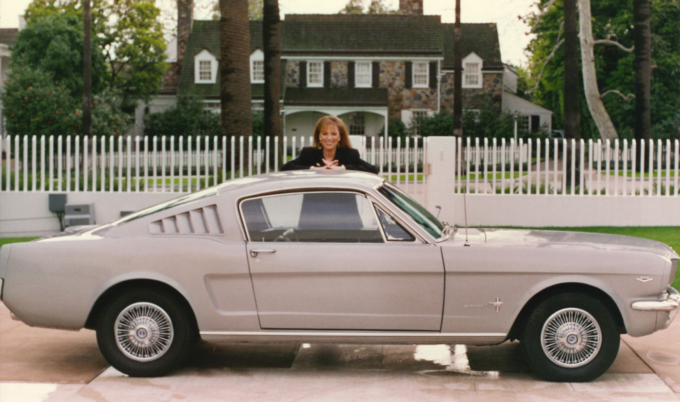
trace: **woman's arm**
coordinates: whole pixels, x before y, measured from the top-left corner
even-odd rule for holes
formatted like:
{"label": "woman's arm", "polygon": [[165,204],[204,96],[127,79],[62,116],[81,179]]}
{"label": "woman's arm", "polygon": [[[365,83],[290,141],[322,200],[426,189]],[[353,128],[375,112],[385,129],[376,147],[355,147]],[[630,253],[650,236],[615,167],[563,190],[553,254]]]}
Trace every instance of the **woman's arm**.
{"label": "woman's arm", "polygon": [[354,149],[350,149],[351,152],[348,158],[348,163],[345,165],[346,169],[351,170],[363,171],[371,173],[378,174],[379,170],[371,164],[361,159],[358,150]]}
{"label": "woman's arm", "polygon": [[314,165],[313,160],[313,149],[309,148],[303,148],[297,158],[291,160],[283,165],[281,169],[283,171],[297,170],[310,169],[310,167]]}

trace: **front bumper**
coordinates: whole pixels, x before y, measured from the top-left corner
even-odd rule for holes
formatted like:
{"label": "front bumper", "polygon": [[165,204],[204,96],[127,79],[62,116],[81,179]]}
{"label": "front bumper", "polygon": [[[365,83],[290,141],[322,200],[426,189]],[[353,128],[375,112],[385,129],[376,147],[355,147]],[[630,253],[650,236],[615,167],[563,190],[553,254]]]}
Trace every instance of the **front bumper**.
{"label": "front bumper", "polygon": [[668,318],[664,325],[661,329],[668,327],[677,314],[680,303],[680,294],[677,290],[670,286],[668,286],[667,290],[662,293],[660,300],[650,301],[639,301],[632,303],[632,309],[640,311],[669,312]]}

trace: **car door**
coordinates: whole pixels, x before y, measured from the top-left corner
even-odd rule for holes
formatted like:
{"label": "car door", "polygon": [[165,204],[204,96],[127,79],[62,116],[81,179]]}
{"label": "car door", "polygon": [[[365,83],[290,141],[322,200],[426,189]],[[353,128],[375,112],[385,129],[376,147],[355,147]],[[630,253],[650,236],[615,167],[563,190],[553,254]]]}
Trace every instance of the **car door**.
{"label": "car door", "polygon": [[261,328],[266,329],[362,330],[440,331],[444,296],[444,268],[439,247],[419,241],[404,228],[402,239],[392,236],[387,239],[378,221],[375,207],[365,194],[342,191],[318,191],[320,192],[289,193],[253,198],[244,201],[239,205],[248,236],[247,249],[250,269]]}

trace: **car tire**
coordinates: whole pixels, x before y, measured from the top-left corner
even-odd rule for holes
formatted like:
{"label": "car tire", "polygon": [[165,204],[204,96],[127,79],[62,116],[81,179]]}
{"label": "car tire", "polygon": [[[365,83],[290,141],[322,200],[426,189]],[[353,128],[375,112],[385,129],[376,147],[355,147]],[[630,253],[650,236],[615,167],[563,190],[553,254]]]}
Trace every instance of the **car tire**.
{"label": "car tire", "polygon": [[612,313],[604,303],[596,298],[585,294],[575,293],[564,293],[549,298],[538,305],[530,314],[525,324],[520,343],[525,358],[536,375],[548,381],[563,382],[581,382],[590,381],[602,375],[612,364],[618,353],[620,342],[620,334]]}
{"label": "car tire", "polygon": [[179,366],[186,358],[194,338],[188,316],[183,307],[171,294],[155,289],[135,289],[121,295],[110,302],[103,312],[96,327],[97,339],[100,350],[107,362],[121,372],[133,377],[149,377],[162,376]]}

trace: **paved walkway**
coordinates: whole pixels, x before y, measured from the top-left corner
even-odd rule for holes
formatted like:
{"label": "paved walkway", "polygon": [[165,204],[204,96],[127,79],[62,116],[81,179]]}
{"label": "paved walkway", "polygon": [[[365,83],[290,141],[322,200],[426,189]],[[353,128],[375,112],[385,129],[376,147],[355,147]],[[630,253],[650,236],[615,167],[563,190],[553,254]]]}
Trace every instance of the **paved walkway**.
{"label": "paved walkway", "polygon": [[130,378],[107,366],[97,349],[94,331],[71,332],[32,328],[10,319],[7,309],[0,303],[0,402],[159,401],[373,401],[566,401],[588,399],[592,401],[680,401],[680,320],[669,329],[644,338],[622,337],[621,350],[612,368],[598,380],[588,383],[550,383],[537,380],[527,369],[516,342],[489,347],[467,347],[463,345],[337,345],[315,344],[200,344],[184,367],[166,377],[149,379]]}

